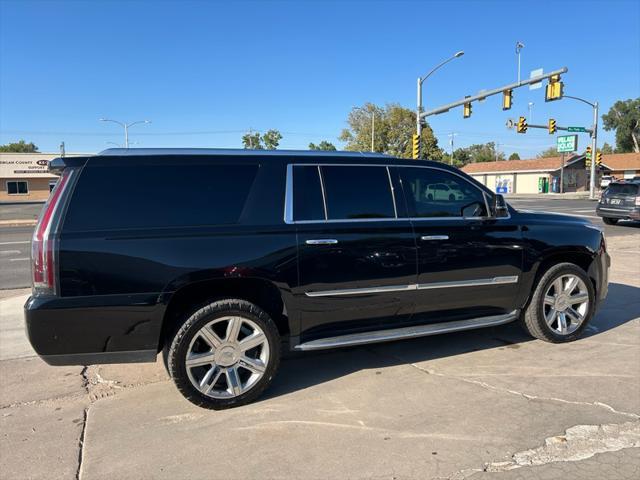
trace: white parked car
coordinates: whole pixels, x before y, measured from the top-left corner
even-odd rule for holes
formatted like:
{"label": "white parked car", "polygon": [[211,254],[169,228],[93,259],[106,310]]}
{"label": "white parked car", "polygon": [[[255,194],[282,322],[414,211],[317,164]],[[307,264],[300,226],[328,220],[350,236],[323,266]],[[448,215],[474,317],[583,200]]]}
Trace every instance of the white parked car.
{"label": "white parked car", "polygon": [[609,184],[616,179],[612,176],[602,176],[601,179],[600,185],[601,189],[603,189],[609,186]]}

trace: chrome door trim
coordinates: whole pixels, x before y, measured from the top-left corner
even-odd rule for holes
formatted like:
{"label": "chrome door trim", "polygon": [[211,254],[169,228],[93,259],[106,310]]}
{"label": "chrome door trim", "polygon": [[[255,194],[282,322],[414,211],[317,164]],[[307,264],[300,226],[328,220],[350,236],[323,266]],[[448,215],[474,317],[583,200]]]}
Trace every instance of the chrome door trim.
{"label": "chrome door trim", "polygon": [[294,224],[293,215],[293,170],[294,164],[287,164],[286,175],[285,200],[284,219],[285,224]]}
{"label": "chrome door trim", "polygon": [[506,314],[474,318],[470,319],[432,324],[366,332],[320,339],[296,345],[294,350],[307,351],[350,346],[426,336],[500,325],[508,323],[518,318],[519,309]]}
{"label": "chrome door trim", "polygon": [[434,241],[439,240],[448,240],[450,236],[446,235],[424,235],[426,236],[421,236],[421,240],[425,241],[429,241],[434,240]]}
{"label": "chrome door trim", "polygon": [[338,240],[336,239],[309,239],[304,242],[308,245],[331,245],[338,244]]}
{"label": "chrome door trim", "polygon": [[409,284],[407,285],[383,286],[379,287],[333,290],[314,291],[312,292],[305,292],[305,296],[312,297],[338,296],[349,295],[357,295],[379,293],[383,293],[404,291],[417,290],[417,284]]}
{"label": "chrome door trim", "polygon": [[413,284],[373,287],[335,290],[328,290],[305,292],[305,296],[312,297],[336,296],[351,295],[357,295],[377,293],[384,293],[405,291],[433,289],[484,286],[511,284],[518,282],[518,276],[503,276],[491,278],[461,281],[437,282],[422,284]]}
{"label": "chrome door trim", "polygon": [[480,286],[497,285],[517,283],[518,281],[518,276],[503,276],[501,277],[497,277],[482,279],[457,281],[443,282],[436,282],[421,284],[417,284],[417,289],[420,290],[447,288],[470,287]]}

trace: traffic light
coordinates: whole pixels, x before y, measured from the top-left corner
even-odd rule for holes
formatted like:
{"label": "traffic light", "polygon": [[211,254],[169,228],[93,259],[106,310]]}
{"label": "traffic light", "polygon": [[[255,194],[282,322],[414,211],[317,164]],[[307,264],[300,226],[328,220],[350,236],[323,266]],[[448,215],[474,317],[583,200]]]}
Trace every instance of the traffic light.
{"label": "traffic light", "polygon": [[597,152],[596,157],[596,165],[599,166],[601,165],[602,161],[602,152]]}
{"label": "traffic light", "polygon": [[589,147],[586,147],[585,154],[586,159],[591,160],[592,156],[592,151],[591,146],[587,146]]}
{"label": "traffic light", "polygon": [[556,120],[554,119],[549,119],[548,124],[548,130],[549,134],[553,135],[554,134],[557,132],[557,127]]}
{"label": "traffic light", "polygon": [[472,111],[472,107],[471,102],[466,102],[468,103],[464,103],[463,108],[463,118],[469,118],[471,115]]}
{"label": "traffic light", "polygon": [[512,89],[508,89],[503,91],[503,97],[502,108],[503,110],[507,110],[511,109],[512,105]]}
{"label": "traffic light", "polygon": [[420,157],[420,138],[418,134],[413,134],[412,139],[412,159],[419,159]]}
{"label": "traffic light", "polygon": [[563,94],[563,83],[561,80],[560,75],[553,75],[549,78],[549,82],[546,87],[545,96],[545,100],[546,102],[558,100],[562,98]]}
{"label": "traffic light", "polygon": [[517,127],[517,133],[526,133],[528,126],[526,119],[526,118],[521,116],[518,120]]}
{"label": "traffic light", "polygon": [[591,165],[591,161],[592,160],[589,159],[585,160],[585,167],[587,170],[590,169]]}

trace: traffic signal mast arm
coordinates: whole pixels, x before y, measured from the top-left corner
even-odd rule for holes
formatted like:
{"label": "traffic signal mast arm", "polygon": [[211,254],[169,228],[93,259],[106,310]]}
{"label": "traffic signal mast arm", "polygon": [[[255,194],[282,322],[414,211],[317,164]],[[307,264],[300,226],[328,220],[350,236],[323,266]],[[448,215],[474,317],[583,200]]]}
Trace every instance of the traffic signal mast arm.
{"label": "traffic signal mast arm", "polygon": [[[453,108],[479,100],[483,100],[487,97],[503,93],[506,90],[512,90],[524,86],[540,82],[544,80],[568,72],[568,67],[563,67],[563,68],[538,76],[528,79],[526,79],[488,91],[484,91],[478,94],[464,98],[460,100],[420,113],[420,118],[422,119],[434,115],[446,112]],[[544,126],[545,130],[548,126]]]}
{"label": "traffic signal mast arm", "polygon": [[[529,124],[528,123],[526,124],[527,128],[533,128],[540,129],[549,130],[549,125]],[[575,131],[571,129],[574,127],[565,127],[557,126],[556,124],[555,130],[560,131]],[[593,129],[585,128],[584,127],[583,132],[591,134],[593,131]],[[526,118],[525,121],[526,122]]]}

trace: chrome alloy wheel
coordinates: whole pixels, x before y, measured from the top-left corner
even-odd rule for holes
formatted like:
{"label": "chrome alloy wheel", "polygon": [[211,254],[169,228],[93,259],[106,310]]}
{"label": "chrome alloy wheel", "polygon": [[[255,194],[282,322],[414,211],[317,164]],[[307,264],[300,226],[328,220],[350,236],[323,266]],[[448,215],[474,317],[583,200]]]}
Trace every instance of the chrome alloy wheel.
{"label": "chrome alloy wheel", "polygon": [[263,376],[269,361],[269,345],[265,332],[254,322],[246,318],[235,316],[227,316],[215,319],[204,326],[193,337],[188,348],[185,363],[187,374],[194,387],[204,395],[218,399],[226,399],[236,397],[250,390]]}
{"label": "chrome alloy wheel", "polygon": [[576,275],[569,274],[560,276],[550,285],[545,293],[543,306],[546,323],[551,328],[554,333],[562,335],[568,335],[576,331],[584,321],[588,313],[589,305],[589,292],[583,280]]}

